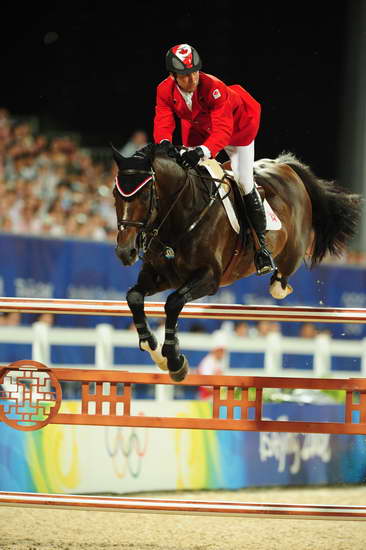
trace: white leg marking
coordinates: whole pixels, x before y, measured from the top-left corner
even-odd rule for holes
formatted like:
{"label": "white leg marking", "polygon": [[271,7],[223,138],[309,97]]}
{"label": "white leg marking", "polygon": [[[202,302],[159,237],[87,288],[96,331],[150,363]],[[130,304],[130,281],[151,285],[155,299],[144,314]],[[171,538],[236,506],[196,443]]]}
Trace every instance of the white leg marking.
{"label": "white leg marking", "polygon": [[167,358],[163,356],[162,357],[161,348],[162,348],[161,344],[158,344],[157,348],[154,350],[151,349],[149,344],[148,341],[145,341],[141,342],[141,348],[149,352],[150,355],[152,359],[159,369],[167,371],[168,369],[167,362]]}

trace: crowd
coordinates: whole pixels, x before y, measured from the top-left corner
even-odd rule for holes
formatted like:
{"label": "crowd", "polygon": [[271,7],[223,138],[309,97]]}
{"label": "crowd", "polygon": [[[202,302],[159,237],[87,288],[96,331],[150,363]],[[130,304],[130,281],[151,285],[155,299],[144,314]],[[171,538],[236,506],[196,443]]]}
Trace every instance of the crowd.
{"label": "crowd", "polygon": [[75,138],[64,136],[49,138],[34,131],[30,123],[13,119],[7,109],[0,108],[0,231],[5,232],[56,237],[74,237],[95,240],[114,240],[116,232],[115,212],[112,191],[115,170],[112,162],[105,163],[94,159],[90,151],[79,146]]}

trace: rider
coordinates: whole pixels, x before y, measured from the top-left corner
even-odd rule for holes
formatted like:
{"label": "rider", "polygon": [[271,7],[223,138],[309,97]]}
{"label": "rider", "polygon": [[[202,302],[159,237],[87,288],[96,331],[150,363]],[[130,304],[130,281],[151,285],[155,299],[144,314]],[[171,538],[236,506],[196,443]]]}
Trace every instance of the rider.
{"label": "rider", "polygon": [[260,248],[256,251],[254,259],[258,276],[275,270],[275,265],[271,255],[265,245],[266,218],[263,204],[259,193],[254,184],[253,174],[254,156],[254,140],[258,131],[260,119],[260,104],[243,88],[238,84],[228,86],[219,79],[200,70],[202,65],[200,57],[195,48],[187,44],[180,44],[169,49],[166,55],[166,67],[170,75],[158,85],[154,123],[154,140],[168,150],[174,147],[171,142],[175,126],[175,115],[181,122],[182,144],[190,149],[181,151],[181,163],[185,169],[196,167],[200,160],[216,156],[224,148],[231,160],[232,169],[243,190],[245,203],[251,223],[258,237]]}

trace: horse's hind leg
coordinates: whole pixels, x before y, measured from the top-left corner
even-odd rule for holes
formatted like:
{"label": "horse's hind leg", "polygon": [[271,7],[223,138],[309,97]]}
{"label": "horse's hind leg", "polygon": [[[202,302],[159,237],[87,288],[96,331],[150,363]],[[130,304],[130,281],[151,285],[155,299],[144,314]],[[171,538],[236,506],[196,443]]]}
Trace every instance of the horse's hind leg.
{"label": "horse's hind leg", "polygon": [[163,356],[167,358],[170,377],[177,382],[183,381],[188,373],[188,362],[185,356],[180,353],[179,342],[177,335],[177,323],[179,315],[186,303],[216,292],[218,288],[218,279],[216,280],[211,269],[204,269],[195,273],[195,276],[174,292],[168,296],[165,306],[166,317],[165,334],[165,340],[162,349]]}
{"label": "horse's hind leg", "polygon": [[269,291],[273,298],[278,299],[283,299],[293,292],[293,288],[288,282],[288,277],[296,271],[302,262],[305,252],[300,254],[298,250],[290,250],[288,249],[276,258],[277,269],[270,279],[270,287]]}

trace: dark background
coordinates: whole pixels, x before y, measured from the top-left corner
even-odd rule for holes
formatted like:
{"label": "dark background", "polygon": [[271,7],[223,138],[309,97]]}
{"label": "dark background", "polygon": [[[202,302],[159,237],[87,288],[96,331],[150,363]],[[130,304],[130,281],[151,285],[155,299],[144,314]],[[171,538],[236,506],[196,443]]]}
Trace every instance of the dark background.
{"label": "dark background", "polygon": [[262,123],[256,142],[256,157],[274,157],[283,150],[290,150],[312,166],[324,178],[336,178],[338,151],[342,137],[348,37],[354,12],[353,2],[325,3],[259,3],[249,6],[244,2],[215,1],[183,3],[147,2],[108,4],[82,3],[71,6],[11,8],[15,14],[3,22],[1,71],[4,78],[1,87],[0,105],[8,108],[14,116],[34,115],[39,118],[41,132],[80,132],[84,146],[107,147],[110,140],[121,147],[136,128],[146,129],[151,140],[156,85],[166,77],[164,61],[166,51],[171,46],[184,41],[194,45],[203,59],[203,70],[220,78],[228,84],[241,83],[262,105]]}

